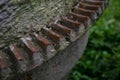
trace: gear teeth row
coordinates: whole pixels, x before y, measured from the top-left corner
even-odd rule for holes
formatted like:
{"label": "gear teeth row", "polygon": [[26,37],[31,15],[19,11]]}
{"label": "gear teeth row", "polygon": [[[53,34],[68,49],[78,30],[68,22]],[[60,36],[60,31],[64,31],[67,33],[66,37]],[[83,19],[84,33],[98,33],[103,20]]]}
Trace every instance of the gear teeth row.
{"label": "gear teeth row", "polygon": [[43,50],[43,53],[46,53],[42,55],[44,55],[45,58],[49,57],[47,58],[49,58],[54,55],[55,51],[55,49],[52,43],[52,42],[47,39],[43,37],[39,34],[35,33],[33,33],[34,40],[35,40],[37,44],[38,42],[39,47],[40,45]]}
{"label": "gear teeth row", "polygon": [[[4,49],[1,53],[0,51],[0,71],[1,79],[5,80],[4,76],[10,77],[8,76],[12,73],[14,73],[18,74],[24,72],[29,71],[40,65],[45,61],[49,60],[51,58],[60,50],[62,50],[68,46],[69,46],[69,44],[77,39],[93,24],[102,14],[105,8],[108,3],[108,0],[81,0],[68,14],[61,17],[50,25],[49,26],[51,27],[43,27],[39,33],[32,33],[30,36],[26,37],[20,39],[19,43],[12,44]],[[4,54],[6,55],[3,55]]]}
{"label": "gear teeth row", "polygon": [[52,26],[52,30],[54,30],[56,32],[60,33],[60,34],[65,36],[63,37],[65,37],[67,41],[72,41],[76,38],[76,34],[72,29],[67,27],[63,25],[58,22],[55,22]]}
{"label": "gear teeth row", "polygon": [[39,48],[38,49],[37,45],[33,44],[35,43],[33,42],[31,37],[27,37],[25,38],[21,38],[21,42],[22,46],[28,55],[30,60],[32,60],[30,62],[32,65],[30,69],[34,68],[35,66],[40,65],[40,64],[42,60],[41,52]]}
{"label": "gear teeth row", "polygon": [[90,17],[91,20],[93,21],[97,19],[97,15],[95,11],[86,9],[81,8],[77,6],[75,7],[73,12],[77,14],[79,14]]}
{"label": "gear teeth row", "polygon": [[66,44],[66,41],[64,36],[59,34],[52,30],[48,28],[45,27],[41,29],[41,31],[46,37],[47,35],[47,38],[51,40],[51,41],[55,47],[55,49],[63,48],[64,44]]}
{"label": "gear teeth row", "polygon": [[88,4],[84,2],[80,2],[77,6],[77,7],[89,10],[91,10],[95,11],[98,15],[98,16],[102,14],[102,10],[98,5],[94,5]]}
{"label": "gear teeth row", "polygon": [[90,18],[87,16],[82,15],[74,13],[75,12],[71,12],[69,13],[68,14],[68,18],[73,20],[76,21],[83,23],[85,27],[86,28],[90,26],[91,26],[92,23],[91,22]]}
{"label": "gear teeth row", "polygon": [[13,44],[9,46],[8,49],[9,52],[7,52],[9,56],[11,61],[16,64],[13,64],[13,65],[17,70],[17,68],[23,71],[27,70],[27,67],[26,62],[27,64],[26,60],[21,51],[16,44]]}
{"label": "gear teeth row", "polygon": [[74,30],[74,31],[76,34],[76,38],[75,37],[73,41],[75,41],[76,40],[77,36],[78,36],[84,32],[85,30],[85,25],[84,27],[83,23],[76,21],[78,20],[75,21],[71,19],[69,19],[69,18],[64,16],[64,17],[61,18],[61,24],[62,24],[73,30]]}
{"label": "gear teeth row", "polygon": [[100,7],[101,7],[102,10],[106,9],[105,8],[105,0],[82,0],[84,1],[80,1],[91,5],[96,5]]}

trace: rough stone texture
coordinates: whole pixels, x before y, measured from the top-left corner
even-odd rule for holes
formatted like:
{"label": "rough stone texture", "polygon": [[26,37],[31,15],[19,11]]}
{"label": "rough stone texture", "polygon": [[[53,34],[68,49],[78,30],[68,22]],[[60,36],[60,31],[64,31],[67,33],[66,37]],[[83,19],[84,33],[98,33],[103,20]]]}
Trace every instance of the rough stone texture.
{"label": "rough stone texture", "polygon": [[[66,76],[64,75],[67,75],[71,70],[76,63],[81,56],[82,58],[82,53],[83,53],[86,47],[88,40],[89,35],[88,32],[86,33],[74,42],[69,45],[71,46],[69,46],[65,49],[63,51],[59,51],[55,56],[48,61],[44,63],[40,66],[29,72],[28,74],[32,74],[31,75],[33,79],[34,80],[66,80]],[[23,80],[22,78],[21,80]]]}
{"label": "rough stone texture", "polygon": [[[84,51],[86,47],[88,39],[88,33],[87,33],[81,37],[77,40],[75,42],[71,43],[72,44],[63,51],[57,53],[59,54],[55,54],[57,55],[52,58],[52,59],[45,63],[40,67],[34,71],[33,71],[35,79],[36,80],[62,80],[65,75],[69,73],[75,64],[82,55],[82,54]],[[42,70],[44,71],[41,71]]]}
{"label": "rough stone texture", "polygon": [[29,35],[31,32],[35,32],[40,31],[40,29],[46,25],[50,24],[50,23],[58,18],[60,17],[58,16],[65,14],[71,10],[71,9],[78,0],[46,0],[14,0],[1,0],[0,3],[0,38],[0,48],[2,48],[7,45],[13,42],[17,42],[17,40],[21,37]]}
{"label": "rough stone texture", "polygon": [[[43,2],[44,1],[34,0],[36,1],[28,0],[15,0],[9,1],[5,0],[7,1],[1,1],[1,10],[2,10],[0,15],[1,21],[1,25],[0,29],[1,31],[0,48],[3,48],[5,48],[1,51],[0,52],[1,56],[0,59],[2,63],[1,65],[0,63],[0,79],[5,80],[19,80],[31,80],[61,80],[65,79],[65,75],[71,70],[75,63],[81,56],[86,46],[88,39],[88,33],[87,31],[90,27],[99,17],[102,13],[105,8],[105,4],[104,0],[96,2],[93,1],[91,5],[91,10],[90,7],[85,6],[84,2],[80,4],[84,4],[80,8],[78,3],[72,11],[73,13],[65,15],[68,11],[70,11],[70,10],[77,0],[76,1],[70,0],[63,1],[59,0],[59,1],[54,0],[52,1],[48,0]],[[41,35],[49,41],[50,39],[52,45],[56,49],[52,48],[52,51],[47,45],[47,49],[41,47],[44,47],[40,45],[36,41],[35,36],[33,37],[33,32],[37,32],[34,34]],[[51,22],[54,24],[58,24],[62,25],[59,31],[53,29],[53,26],[55,27]],[[8,6],[14,7],[11,12],[13,13],[8,15],[9,11],[11,10],[6,11],[9,7]],[[72,30],[76,34],[71,39],[70,34],[72,34]],[[67,32],[67,35],[63,34],[65,30],[69,31],[71,32]],[[11,45],[7,47],[3,47],[9,44],[11,44]],[[6,57],[4,58],[2,57],[2,53]],[[47,55],[45,54],[46,52],[51,54]],[[66,30],[65,27],[69,27]],[[43,39],[42,40],[38,40],[44,42]],[[17,40],[20,38],[19,42]],[[87,1],[88,5],[90,4]],[[61,17],[59,16],[66,15]],[[5,6],[8,5],[7,7]]]}

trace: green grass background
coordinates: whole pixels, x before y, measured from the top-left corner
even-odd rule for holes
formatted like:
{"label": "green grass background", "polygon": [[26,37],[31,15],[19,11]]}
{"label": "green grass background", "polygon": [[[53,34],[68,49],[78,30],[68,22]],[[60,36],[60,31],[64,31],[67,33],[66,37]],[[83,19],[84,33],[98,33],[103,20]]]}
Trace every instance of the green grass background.
{"label": "green grass background", "polygon": [[109,1],[109,5],[106,9],[101,17],[97,22],[90,30],[90,36],[87,48],[82,58],[78,61],[76,65],[73,69],[69,76],[68,80],[120,80],[120,0],[111,0]]}

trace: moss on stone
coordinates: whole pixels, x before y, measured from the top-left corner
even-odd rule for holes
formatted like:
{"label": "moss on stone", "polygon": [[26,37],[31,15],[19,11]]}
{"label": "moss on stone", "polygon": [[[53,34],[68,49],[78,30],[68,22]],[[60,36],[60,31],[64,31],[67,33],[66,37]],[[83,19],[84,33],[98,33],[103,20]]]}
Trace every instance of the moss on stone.
{"label": "moss on stone", "polygon": [[11,0],[12,3],[17,5],[23,3],[31,1],[29,0]]}
{"label": "moss on stone", "polygon": [[[4,45],[9,44],[13,42],[15,42],[21,37],[27,36],[31,33],[33,32],[40,31],[41,28],[52,23],[51,22],[55,21],[53,20],[60,19],[58,18],[62,15],[64,15],[70,11],[74,5],[78,0],[12,0],[13,6],[17,6],[18,11],[17,12],[14,16],[14,19],[13,19],[8,23],[4,25],[0,26],[2,27],[6,27],[5,28],[1,28],[0,30],[2,34],[5,34],[1,36],[2,38],[0,40],[0,44]],[[19,5],[20,4],[22,5]],[[1,48],[1,45],[0,46]]]}

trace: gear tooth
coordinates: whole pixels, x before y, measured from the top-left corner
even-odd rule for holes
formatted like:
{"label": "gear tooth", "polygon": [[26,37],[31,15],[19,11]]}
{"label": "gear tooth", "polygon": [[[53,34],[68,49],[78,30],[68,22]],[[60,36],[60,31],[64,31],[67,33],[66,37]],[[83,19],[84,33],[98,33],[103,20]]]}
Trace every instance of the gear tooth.
{"label": "gear tooth", "polygon": [[39,45],[41,47],[43,51],[43,56],[48,59],[52,57],[55,53],[55,50],[53,45],[52,42],[47,39],[39,34],[35,33],[33,33],[34,39]]}
{"label": "gear tooth", "polygon": [[38,45],[33,44],[35,43],[33,42],[31,37],[27,37],[25,38],[21,38],[21,43],[24,45],[22,45],[24,49],[28,55],[32,66],[29,68],[32,69],[37,66],[41,64],[43,60],[41,54],[40,49],[36,46]]}
{"label": "gear tooth", "polygon": [[65,37],[59,34],[48,28],[44,28],[46,27],[42,28],[41,32],[44,34],[42,35],[44,35],[52,41],[56,49],[58,49],[62,47],[63,49],[63,43],[66,44],[65,41],[66,43]]}

